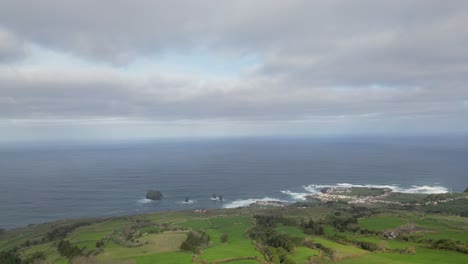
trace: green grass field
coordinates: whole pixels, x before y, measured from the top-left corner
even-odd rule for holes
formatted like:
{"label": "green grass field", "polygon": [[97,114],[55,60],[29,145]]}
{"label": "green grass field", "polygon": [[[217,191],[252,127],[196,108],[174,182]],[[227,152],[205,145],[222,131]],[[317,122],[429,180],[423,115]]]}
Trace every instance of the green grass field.
{"label": "green grass field", "polygon": [[285,226],[281,224],[279,224],[276,229],[281,233],[286,234],[293,237],[305,238],[306,236],[302,230],[300,228],[292,226]]}
{"label": "green grass field", "polygon": [[374,216],[370,218],[365,218],[359,219],[359,226],[363,229],[371,230],[376,231],[396,228],[407,223],[404,219],[390,215],[386,214],[385,214]]}
{"label": "green grass field", "polygon": [[294,252],[289,255],[289,258],[296,262],[298,264],[302,264],[309,263],[310,258],[314,256],[318,256],[320,254],[319,250],[315,249],[311,249],[306,247],[297,247]]}
{"label": "green grass field", "polygon": [[442,250],[431,250],[423,248],[416,248],[416,254],[412,255],[401,254],[397,253],[370,253],[358,258],[353,258],[341,261],[339,263],[353,264],[370,263],[379,263],[384,264],[388,263],[395,264],[412,264],[410,263],[427,264],[429,263],[434,264],[457,264],[468,263],[468,255],[455,252],[448,251]]}
{"label": "green grass field", "polygon": [[[434,249],[430,248],[429,240],[447,239],[456,241],[456,245],[468,245],[468,218],[455,215],[425,213],[420,210],[389,209],[374,204],[369,210],[378,209],[378,213],[356,219],[360,228],[374,231],[395,230],[399,227],[413,226],[415,231],[410,234],[412,240],[389,239],[374,233],[361,234],[357,232],[337,229],[327,219],[337,211],[349,215],[350,206],[340,203],[333,206],[311,203],[310,206],[257,209],[250,208],[213,210],[207,213],[196,213],[187,211],[156,213],[135,216],[117,217],[109,219],[68,220],[30,226],[25,228],[0,233],[0,252],[18,247],[17,255],[25,259],[41,252],[45,257],[44,263],[69,263],[68,259],[60,255],[56,245],[61,240],[67,240],[82,249],[84,254],[95,263],[143,264],[150,263],[197,263],[201,264],[216,263],[252,264],[257,263],[267,263],[260,244],[247,235],[248,230],[256,225],[254,215],[278,215],[295,220],[286,225],[277,222],[274,228],[275,232],[286,235],[294,240],[296,244],[286,257],[297,264],[307,263],[311,260],[322,263],[468,263],[468,254],[453,251]],[[181,251],[180,246],[186,240],[188,231],[205,231],[211,239],[208,245],[202,248],[198,254]],[[310,220],[323,222],[324,234],[319,236],[304,234],[303,227],[293,225]],[[378,246],[376,251],[370,251],[360,248],[360,242],[368,242]],[[65,229],[66,232],[50,241],[46,239],[52,231]],[[333,250],[329,253],[316,248],[307,241],[320,244]],[[97,241],[105,243],[102,247],[96,248]],[[227,241],[221,241],[223,236],[227,236]],[[413,198],[405,194],[404,199]],[[72,224],[78,225],[68,230]]]}
{"label": "green grass field", "polygon": [[328,239],[323,238],[319,237],[314,237],[313,236],[312,241],[319,243],[325,246],[326,247],[333,249],[335,252],[335,257],[338,259],[348,258],[352,258],[360,256],[369,253],[366,251],[351,245],[347,245],[328,240]]}
{"label": "green grass field", "polygon": [[[251,217],[218,217],[210,219],[211,228],[207,230],[212,239],[212,246],[204,250],[204,252],[200,255],[200,259],[208,261],[212,261],[232,258],[241,257],[257,257],[261,258],[263,256],[256,249],[253,241],[246,236],[246,232],[253,224]],[[225,243],[221,243],[221,237],[224,233],[228,236],[228,241]]]}
{"label": "green grass field", "polygon": [[172,264],[185,264],[192,263],[192,255],[188,253],[178,252],[167,252],[165,253],[158,253],[144,256],[140,256],[136,257],[136,263],[139,264],[153,264],[157,263]]}

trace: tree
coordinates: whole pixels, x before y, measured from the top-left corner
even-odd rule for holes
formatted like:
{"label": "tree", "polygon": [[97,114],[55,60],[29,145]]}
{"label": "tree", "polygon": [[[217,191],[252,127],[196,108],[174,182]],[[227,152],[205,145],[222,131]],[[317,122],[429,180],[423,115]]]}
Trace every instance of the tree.
{"label": "tree", "polygon": [[42,263],[42,261],[46,259],[46,255],[41,251],[34,253],[25,260],[22,261],[22,264],[27,264]]}
{"label": "tree", "polygon": [[184,250],[185,251],[190,251],[196,254],[200,252],[201,247],[207,246],[208,245],[210,240],[210,236],[208,235],[203,231],[196,232],[192,231],[187,234],[187,239],[181,244],[180,249]]}
{"label": "tree", "polygon": [[228,241],[228,235],[227,234],[223,234],[221,237],[221,242],[223,243],[227,243]]}
{"label": "tree", "polygon": [[59,253],[63,256],[67,257],[68,259],[72,259],[73,257],[82,255],[82,251],[79,247],[75,246],[72,245],[69,241],[63,240],[57,244],[57,249]]}
{"label": "tree", "polygon": [[16,251],[17,250],[11,250],[9,251],[4,251],[0,252],[0,263],[5,264],[20,264],[21,262],[21,260],[18,255]]}

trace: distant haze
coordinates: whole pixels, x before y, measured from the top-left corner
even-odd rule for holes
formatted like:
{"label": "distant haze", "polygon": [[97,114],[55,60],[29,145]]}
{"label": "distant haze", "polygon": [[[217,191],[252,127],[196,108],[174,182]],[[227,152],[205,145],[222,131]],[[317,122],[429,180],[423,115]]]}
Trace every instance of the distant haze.
{"label": "distant haze", "polygon": [[397,0],[393,1],[147,1],[86,0],[76,1],[45,0],[41,1],[0,1],[0,141],[23,141],[189,137],[257,136],[292,136],[358,134],[468,133],[468,1]]}

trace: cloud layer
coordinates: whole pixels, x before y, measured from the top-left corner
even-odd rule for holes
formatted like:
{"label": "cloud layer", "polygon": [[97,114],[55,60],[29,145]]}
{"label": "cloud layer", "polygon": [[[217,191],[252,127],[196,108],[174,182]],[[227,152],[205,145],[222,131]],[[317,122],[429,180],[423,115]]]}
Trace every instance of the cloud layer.
{"label": "cloud layer", "polygon": [[431,131],[454,132],[468,130],[468,29],[468,3],[464,1],[326,1],[173,1],[165,3],[154,1],[5,1],[0,4],[0,122],[3,127],[23,129],[17,122],[50,126],[50,122],[57,122],[67,126],[68,122],[116,122],[129,126],[136,122],[153,123],[160,127],[187,122],[193,126],[201,124],[209,129],[226,125],[240,127],[243,134],[260,133],[273,129],[287,133],[294,123],[309,124],[297,127],[307,133],[365,132],[376,126],[382,127],[381,132]]}

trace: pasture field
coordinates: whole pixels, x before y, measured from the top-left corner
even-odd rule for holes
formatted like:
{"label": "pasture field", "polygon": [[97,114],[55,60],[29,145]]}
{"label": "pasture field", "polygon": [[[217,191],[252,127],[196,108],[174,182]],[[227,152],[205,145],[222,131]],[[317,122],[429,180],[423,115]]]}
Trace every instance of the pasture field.
{"label": "pasture field", "polygon": [[[186,263],[212,264],[217,263],[246,264],[256,264],[276,263],[282,259],[287,259],[288,263],[306,264],[312,261],[323,263],[468,263],[468,218],[453,214],[427,213],[423,210],[388,207],[374,204],[367,209],[359,208],[343,203],[329,204],[313,202],[309,204],[303,202],[283,207],[228,209],[220,209],[201,213],[189,211],[165,212],[101,219],[82,219],[62,221],[35,225],[0,233],[0,252],[13,252],[18,258],[30,261],[35,258],[36,262],[28,263],[71,263],[72,259],[80,258],[80,263],[113,263],[132,264],[163,263],[167,264]],[[180,249],[191,231],[199,234],[204,233],[209,237],[209,241],[193,251]],[[258,225],[258,216],[270,217],[269,224],[273,233],[259,236],[252,232]],[[78,248],[80,256],[67,256],[57,248],[60,241],[69,241],[71,246]],[[275,241],[274,235],[283,236],[280,240],[291,240],[282,253],[273,249],[284,246]],[[395,231],[395,237],[387,237],[384,232]],[[310,220],[314,220],[315,228],[305,226]],[[410,200],[411,196],[404,194],[404,198]],[[442,240],[443,244],[435,244]],[[418,196],[413,199],[422,199]]]}
{"label": "pasture field", "polygon": [[276,227],[277,231],[283,234],[286,234],[290,236],[295,237],[304,238],[308,236],[300,229],[300,228],[292,226],[287,226],[280,224]]}
{"label": "pasture field", "polygon": [[414,263],[421,264],[425,264],[429,263],[433,264],[464,263],[468,263],[468,255],[460,253],[442,250],[431,250],[423,248],[416,248],[416,254],[412,255],[401,254],[397,253],[372,253],[356,258],[352,258],[340,261],[338,263],[349,264],[373,263],[386,264],[386,263],[393,264],[410,264]]}
{"label": "pasture field", "polygon": [[318,237],[314,237],[313,236],[312,241],[319,243],[325,246],[326,247],[333,249],[335,253],[334,255],[336,259],[351,258],[352,258],[363,255],[368,253],[368,252],[364,250],[351,245],[348,245],[335,242],[324,238]]}
{"label": "pasture field", "polygon": [[365,229],[375,231],[390,229],[398,227],[403,225],[407,222],[403,219],[389,214],[382,214],[380,215],[373,216],[369,218],[367,218],[359,219],[359,225],[361,229]]}
{"label": "pasture field", "polygon": [[320,253],[320,251],[316,249],[312,249],[307,247],[297,247],[294,252],[289,255],[290,259],[294,261],[295,263],[300,264],[304,264],[309,263],[310,259],[311,258],[319,255]]}

